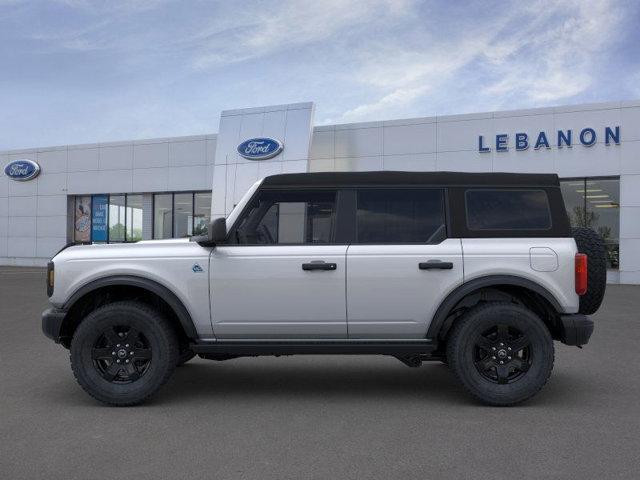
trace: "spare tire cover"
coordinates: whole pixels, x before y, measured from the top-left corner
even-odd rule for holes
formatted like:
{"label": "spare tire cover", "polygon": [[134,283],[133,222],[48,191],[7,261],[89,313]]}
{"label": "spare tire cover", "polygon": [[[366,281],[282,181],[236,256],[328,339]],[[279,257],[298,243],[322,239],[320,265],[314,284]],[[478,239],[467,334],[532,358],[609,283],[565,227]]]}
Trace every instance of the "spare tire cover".
{"label": "spare tire cover", "polygon": [[592,229],[580,227],[572,228],[572,233],[577,245],[578,251],[587,255],[588,275],[587,291],[585,295],[580,296],[580,302],[579,313],[587,315],[595,313],[601,305],[606,289],[606,256],[604,243],[601,237]]}

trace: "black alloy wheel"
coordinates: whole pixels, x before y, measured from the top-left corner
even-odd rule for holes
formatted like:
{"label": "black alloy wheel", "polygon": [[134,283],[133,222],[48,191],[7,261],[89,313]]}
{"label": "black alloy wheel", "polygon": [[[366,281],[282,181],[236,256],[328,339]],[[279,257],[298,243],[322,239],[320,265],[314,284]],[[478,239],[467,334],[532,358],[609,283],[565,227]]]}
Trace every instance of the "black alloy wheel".
{"label": "black alloy wheel", "polygon": [[475,343],[474,354],[474,364],[482,376],[490,381],[500,384],[506,384],[514,382],[521,378],[529,369],[532,361],[532,357],[529,338],[516,328],[504,324],[500,324],[485,331],[478,335]]}
{"label": "black alloy wheel", "polygon": [[92,350],[92,355],[94,366],[105,380],[116,383],[131,383],[142,377],[148,370],[152,360],[152,351],[148,339],[134,327],[124,325],[108,326],[97,340]]}
{"label": "black alloy wheel", "polygon": [[446,351],[450,368],[458,378],[466,390],[485,404],[497,406],[508,406],[522,402],[532,397],[545,385],[553,369],[554,357],[553,340],[549,330],[542,320],[532,311],[521,305],[509,302],[488,302],[472,308],[456,321],[447,340]]}
{"label": "black alloy wheel", "polygon": [[177,364],[179,349],[175,330],[163,315],[151,306],[138,301],[121,301],[102,306],[88,314],[80,323],[73,336],[70,352],[72,370],[78,382],[85,391],[98,400],[111,405],[122,406],[134,405],[142,402],[155,393],[169,378]]}

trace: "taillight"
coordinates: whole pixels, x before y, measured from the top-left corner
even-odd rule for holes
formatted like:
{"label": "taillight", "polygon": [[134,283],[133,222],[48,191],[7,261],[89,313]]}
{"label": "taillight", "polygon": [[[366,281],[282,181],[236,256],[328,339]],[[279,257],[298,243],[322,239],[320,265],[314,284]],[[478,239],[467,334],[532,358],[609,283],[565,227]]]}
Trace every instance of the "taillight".
{"label": "taillight", "polygon": [[587,292],[588,280],[587,266],[588,258],[587,254],[580,253],[575,254],[575,290],[578,295],[583,295]]}

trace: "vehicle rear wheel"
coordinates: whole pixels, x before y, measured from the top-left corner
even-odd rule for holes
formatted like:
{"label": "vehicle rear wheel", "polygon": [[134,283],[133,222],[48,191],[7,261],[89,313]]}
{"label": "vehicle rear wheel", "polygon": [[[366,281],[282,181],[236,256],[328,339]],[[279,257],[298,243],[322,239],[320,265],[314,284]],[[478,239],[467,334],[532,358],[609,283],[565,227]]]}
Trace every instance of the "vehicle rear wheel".
{"label": "vehicle rear wheel", "polygon": [[447,356],[450,367],[466,389],[474,396],[484,403],[497,406],[509,406],[525,401],[534,395],[545,385],[553,369],[554,357],[553,340],[547,328],[537,315],[525,308],[516,304],[496,302],[476,307],[469,311],[455,324],[447,345]]}
{"label": "vehicle rear wheel", "polygon": [[124,301],[105,305],[90,313],[80,324],[73,337],[70,352],[72,370],[78,382],[84,390],[99,401],[115,406],[128,406],[140,403],[156,392],[167,380],[175,368],[178,358],[178,345],[175,333],[165,318],[153,308],[143,303],[132,301]]}

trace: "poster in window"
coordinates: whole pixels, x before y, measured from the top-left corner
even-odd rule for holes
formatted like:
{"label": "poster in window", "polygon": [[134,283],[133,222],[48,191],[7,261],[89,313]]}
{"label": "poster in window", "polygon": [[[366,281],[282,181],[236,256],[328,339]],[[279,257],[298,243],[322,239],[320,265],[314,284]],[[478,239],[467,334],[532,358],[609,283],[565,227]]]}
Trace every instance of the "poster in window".
{"label": "poster in window", "polygon": [[74,234],[74,238],[76,242],[90,242],[91,226],[91,196],[77,196],[75,202]]}
{"label": "poster in window", "polygon": [[107,242],[107,223],[108,201],[108,195],[94,195],[92,202],[92,242]]}

